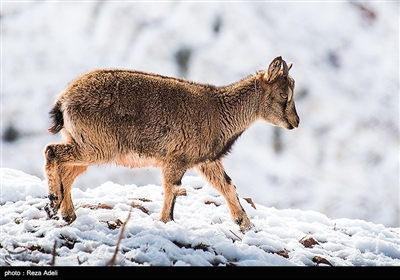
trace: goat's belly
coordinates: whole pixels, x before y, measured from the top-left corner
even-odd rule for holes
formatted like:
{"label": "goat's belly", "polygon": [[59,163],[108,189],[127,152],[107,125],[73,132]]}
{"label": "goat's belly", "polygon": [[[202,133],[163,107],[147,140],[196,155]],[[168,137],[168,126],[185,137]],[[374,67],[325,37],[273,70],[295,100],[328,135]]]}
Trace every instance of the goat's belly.
{"label": "goat's belly", "polygon": [[138,155],[140,154],[133,153],[129,153],[131,154],[122,154],[118,156],[115,162],[117,165],[121,165],[132,168],[147,166],[151,166],[160,167],[162,166],[162,161],[159,159],[154,158],[150,157],[145,157]]}

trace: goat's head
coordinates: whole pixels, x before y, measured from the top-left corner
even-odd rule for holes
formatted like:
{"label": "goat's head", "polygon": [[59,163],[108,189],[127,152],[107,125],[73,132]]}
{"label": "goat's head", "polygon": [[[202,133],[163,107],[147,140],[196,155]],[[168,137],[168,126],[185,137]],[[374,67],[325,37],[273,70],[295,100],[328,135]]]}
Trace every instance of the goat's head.
{"label": "goat's head", "polygon": [[274,125],[283,127],[290,130],[299,126],[300,119],[296,111],[294,99],[294,79],[289,75],[289,71],[292,67],[292,63],[287,64],[280,56],[274,59],[270,64],[268,70],[263,72],[260,84],[263,91],[262,98],[259,109],[260,116],[263,119]]}

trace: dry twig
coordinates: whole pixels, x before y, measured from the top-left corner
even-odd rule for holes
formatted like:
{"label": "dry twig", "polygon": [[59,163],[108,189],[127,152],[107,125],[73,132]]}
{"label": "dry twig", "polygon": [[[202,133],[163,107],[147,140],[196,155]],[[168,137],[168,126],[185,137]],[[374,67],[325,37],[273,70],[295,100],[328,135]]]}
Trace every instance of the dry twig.
{"label": "dry twig", "polygon": [[127,218],[123,225],[122,226],[120,230],[120,232],[117,243],[113,256],[107,264],[107,266],[114,266],[116,262],[116,258],[119,248],[120,242],[121,242],[124,230],[127,223],[130,218],[132,210],[133,207],[131,207]]}

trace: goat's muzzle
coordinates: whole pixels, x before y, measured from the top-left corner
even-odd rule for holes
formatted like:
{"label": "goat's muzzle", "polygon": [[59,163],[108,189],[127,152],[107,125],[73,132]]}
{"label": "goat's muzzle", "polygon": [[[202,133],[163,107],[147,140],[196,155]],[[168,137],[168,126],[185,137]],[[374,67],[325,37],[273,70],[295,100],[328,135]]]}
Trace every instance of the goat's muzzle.
{"label": "goat's muzzle", "polygon": [[298,128],[300,121],[300,120],[299,116],[296,116],[296,117],[292,119],[293,118],[289,118],[288,121],[289,126],[288,129],[291,130],[295,128]]}

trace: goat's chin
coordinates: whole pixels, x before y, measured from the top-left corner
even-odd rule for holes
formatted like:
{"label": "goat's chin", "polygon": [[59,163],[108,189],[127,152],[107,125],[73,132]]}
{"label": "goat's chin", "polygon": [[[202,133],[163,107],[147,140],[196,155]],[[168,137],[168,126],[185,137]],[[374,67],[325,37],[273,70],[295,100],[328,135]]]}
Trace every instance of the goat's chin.
{"label": "goat's chin", "polygon": [[274,126],[283,128],[288,130],[292,130],[294,127],[288,122],[281,122],[283,121],[277,122],[275,122],[267,121]]}
{"label": "goat's chin", "polygon": [[287,130],[291,130],[295,128],[293,125],[288,122],[280,122],[279,124],[275,124],[276,126],[281,127]]}
{"label": "goat's chin", "polygon": [[287,122],[281,125],[281,126],[288,130],[292,130],[298,127],[298,124],[296,124],[294,125],[289,122]]}

